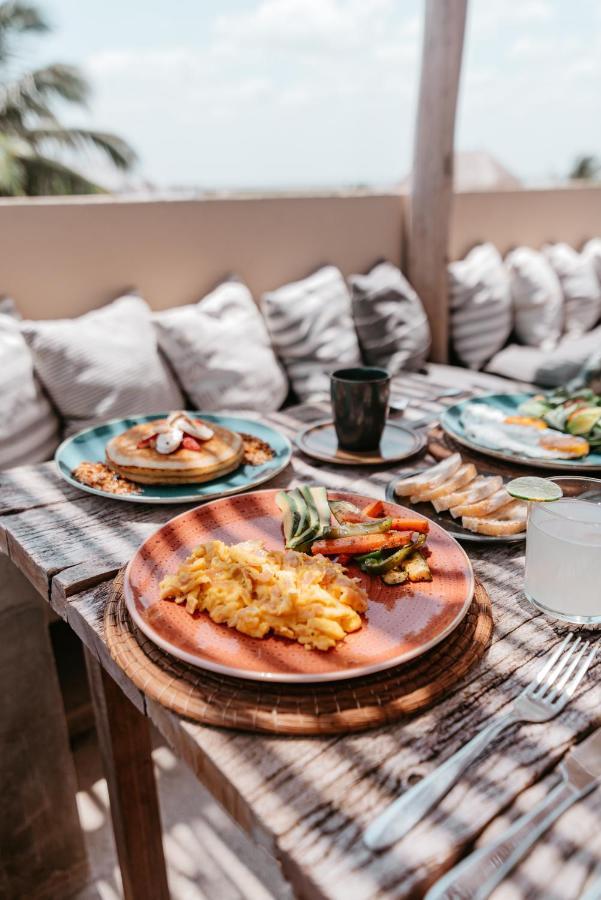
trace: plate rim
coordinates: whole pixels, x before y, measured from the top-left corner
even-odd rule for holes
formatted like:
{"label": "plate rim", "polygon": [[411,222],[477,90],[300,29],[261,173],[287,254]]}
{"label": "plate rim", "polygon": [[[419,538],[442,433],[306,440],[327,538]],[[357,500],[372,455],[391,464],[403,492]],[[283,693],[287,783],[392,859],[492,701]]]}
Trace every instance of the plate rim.
{"label": "plate rim", "polygon": [[416,443],[415,449],[400,456],[393,456],[380,462],[364,461],[360,459],[343,460],[307,449],[302,442],[307,433],[321,426],[335,423],[332,418],[328,417],[314,422],[307,425],[294,435],[293,439],[297,448],[310,457],[335,465],[358,466],[382,466],[391,465],[414,456],[422,450],[426,442],[426,434],[417,432],[408,425],[392,420],[387,420],[385,427],[391,426],[408,433],[413,437]]}
{"label": "plate rim", "polygon": [[484,401],[492,397],[500,397],[533,396],[533,392],[490,392],[465,399],[447,407],[440,413],[439,420],[440,425],[445,433],[458,443],[483,455],[521,466],[531,465],[536,468],[552,471],[572,472],[579,467],[588,471],[601,471],[601,463],[586,463],[580,459],[573,462],[566,460],[541,460],[534,458],[520,456],[499,450],[487,448],[456,432],[446,420],[449,414],[454,410],[468,403],[476,401]]}
{"label": "plate rim", "polygon": [[63,439],[55,451],[53,459],[57,471],[61,478],[72,486],[89,494],[106,499],[129,502],[156,505],[176,505],[184,503],[195,503],[199,505],[207,501],[229,497],[265,483],[278,475],[289,465],[292,454],[292,444],[287,435],[268,424],[240,416],[214,412],[190,410],[200,416],[235,419],[248,424],[256,423],[276,433],[285,443],[284,457],[279,465],[258,478],[247,484],[226,489],[207,496],[206,500],[201,496],[188,494],[178,497],[151,497],[135,494],[112,494],[79,482],[69,473],[65,472],[61,466],[59,455],[67,445],[71,443],[78,437],[101,427],[114,425],[127,419],[143,419],[147,421],[164,417],[165,413],[138,414],[118,417],[93,425]]}
{"label": "plate rim", "polygon": [[[168,524],[189,514],[194,510],[186,510],[169,520],[149,535],[139,546],[127,564],[123,580],[123,591],[127,610],[135,625],[157,646],[172,656],[197,668],[213,672],[231,678],[261,682],[292,684],[327,683],[334,681],[346,681],[394,668],[425,654],[440,643],[459,626],[467,614],[473,600],[475,589],[475,576],[472,564],[465,550],[457,540],[434,522],[431,523],[444,532],[446,537],[453,541],[465,559],[468,576],[468,587],[462,608],[453,621],[439,634],[425,644],[394,659],[352,670],[344,670],[334,673],[308,674],[260,672],[242,669],[235,669],[210,660],[199,662],[198,657],[173,645],[168,641],[155,634],[147,622],[138,614],[130,587],[130,572],[135,558],[145,544]],[[250,492],[252,494],[264,494],[277,492],[277,489],[269,488]],[[356,492],[332,488],[330,492],[338,494],[356,494]],[[219,503],[227,501],[229,497],[215,498],[211,503]],[[372,499],[366,495],[358,494],[367,500]]]}

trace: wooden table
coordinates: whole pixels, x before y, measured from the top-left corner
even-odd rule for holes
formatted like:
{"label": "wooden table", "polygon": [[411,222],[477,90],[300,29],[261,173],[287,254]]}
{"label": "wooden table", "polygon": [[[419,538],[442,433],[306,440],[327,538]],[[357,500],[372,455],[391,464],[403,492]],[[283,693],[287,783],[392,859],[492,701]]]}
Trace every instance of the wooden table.
{"label": "wooden table", "polygon": [[[507,733],[449,795],[430,817],[390,851],[376,856],[365,849],[360,839],[365,825],[411,782],[455,751],[522,689],[558,636],[558,630],[523,600],[523,544],[467,547],[474,569],[492,596],[496,626],[492,646],[481,664],[446,699],[427,712],[392,726],[352,736],[297,738],[255,735],[200,726],[177,716],[145,698],[112,662],[103,639],[103,612],[112,577],[151,532],[186,507],[149,506],[98,499],[65,485],[51,463],[0,474],[0,548],[54,610],[68,622],[85,645],[119,859],[127,898],[160,900],[168,895],[160,837],[160,821],[150,754],[149,719],[252,839],[275,856],[299,897],[363,900],[417,896],[453,862],[531,805],[557,777],[553,770],[568,748],[601,721],[600,662],[565,712],[551,724],[529,726]],[[577,898],[601,865],[601,797],[595,793],[567,813],[494,896]],[[314,462],[295,452],[291,466],[271,484],[285,486],[310,481],[380,497],[393,472],[332,466]],[[449,402],[435,400],[450,370],[436,368],[429,378],[414,375],[404,381],[407,392],[415,399],[416,415]],[[321,412],[317,408],[301,407],[265,417],[289,436]],[[480,375],[464,372],[460,375],[470,388],[488,384]],[[23,678],[38,663],[25,656]]]}

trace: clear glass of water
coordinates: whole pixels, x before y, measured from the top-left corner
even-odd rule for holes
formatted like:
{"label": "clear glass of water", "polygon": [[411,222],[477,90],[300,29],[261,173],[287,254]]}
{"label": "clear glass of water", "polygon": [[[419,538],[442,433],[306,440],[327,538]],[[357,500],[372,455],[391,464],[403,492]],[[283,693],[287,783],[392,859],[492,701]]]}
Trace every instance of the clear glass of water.
{"label": "clear glass of water", "polygon": [[549,479],[562,487],[563,498],[550,502],[530,502],[529,507],[526,546],[525,592],[528,599],[540,610],[556,618],[575,624],[596,625],[601,623],[601,480],[587,477],[567,476]]}

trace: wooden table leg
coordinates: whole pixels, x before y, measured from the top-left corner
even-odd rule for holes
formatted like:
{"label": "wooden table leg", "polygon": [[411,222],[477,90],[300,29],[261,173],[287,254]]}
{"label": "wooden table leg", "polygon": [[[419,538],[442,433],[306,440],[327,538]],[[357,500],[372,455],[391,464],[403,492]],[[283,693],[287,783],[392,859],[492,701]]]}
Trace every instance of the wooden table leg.
{"label": "wooden table leg", "polygon": [[0,554],[0,896],[5,900],[38,900],[70,896],[85,885],[88,875],[86,853],[76,805],[76,776],[69,744],[65,715],[49,637],[45,602],[7,557]]}
{"label": "wooden table leg", "polygon": [[121,871],[125,900],[168,900],[169,896],[162,842],[160,815],[152,760],[149,720],[138,711],[96,659],[86,649],[86,662],[95,714],[98,737],[108,787],[111,813],[117,853]]}

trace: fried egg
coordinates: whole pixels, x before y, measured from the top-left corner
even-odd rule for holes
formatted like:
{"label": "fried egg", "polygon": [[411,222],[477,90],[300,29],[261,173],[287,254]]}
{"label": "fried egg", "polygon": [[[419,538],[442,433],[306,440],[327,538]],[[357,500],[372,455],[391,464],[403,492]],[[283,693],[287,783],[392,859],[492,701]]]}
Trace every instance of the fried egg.
{"label": "fried egg", "polygon": [[589,451],[589,444],[584,438],[562,433],[523,417],[507,416],[501,410],[482,403],[473,403],[467,405],[463,411],[461,419],[466,435],[473,441],[487,448],[509,451],[518,455],[541,459],[570,459],[585,456]]}

